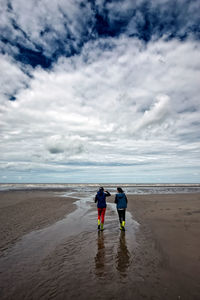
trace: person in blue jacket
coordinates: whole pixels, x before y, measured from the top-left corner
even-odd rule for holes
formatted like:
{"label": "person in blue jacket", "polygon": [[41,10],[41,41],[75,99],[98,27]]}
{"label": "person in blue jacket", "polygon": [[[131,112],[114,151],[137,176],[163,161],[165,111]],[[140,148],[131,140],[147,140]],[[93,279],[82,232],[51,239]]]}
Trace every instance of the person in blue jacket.
{"label": "person in blue jacket", "polygon": [[106,202],[106,197],[111,196],[111,195],[108,191],[104,191],[104,188],[102,187],[100,187],[98,192],[97,193],[95,197],[95,204],[97,201],[98,217],[98,230],[103,230],[104,228],[104,219],[107,205]]}
{"label": "person in blue jacket", "polygon": [[120,228],[123,231],[125,231],[125,215],[128,201],[126,196],[124,192],[121,187],[117,187],[117,193],[115,197],[115,202],[117,207],[117,211],[119,216]]}

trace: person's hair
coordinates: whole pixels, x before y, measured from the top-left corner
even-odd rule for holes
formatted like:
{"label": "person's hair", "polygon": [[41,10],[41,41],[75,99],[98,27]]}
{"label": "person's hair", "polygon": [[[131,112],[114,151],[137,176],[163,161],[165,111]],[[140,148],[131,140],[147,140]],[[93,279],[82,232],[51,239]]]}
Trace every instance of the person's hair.
{"label": "person's hair", "polygon": [[124,192],[121,187],[117,187],[117,191],[120,193],[123,193]]}
{"label": "person's hair", "polygon": [[104,191],[104,189],[105,188],[101,187],[100,186],[99,191]]}

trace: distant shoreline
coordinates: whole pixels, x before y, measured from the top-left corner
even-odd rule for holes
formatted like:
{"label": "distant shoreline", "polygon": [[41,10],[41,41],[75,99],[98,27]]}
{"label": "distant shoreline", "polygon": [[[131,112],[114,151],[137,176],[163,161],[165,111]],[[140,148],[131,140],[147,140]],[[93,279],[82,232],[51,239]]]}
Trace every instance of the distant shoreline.
{"label": "distant shoreline", "polygon": [[199,186],[200,188],[200,183],[0,183],[0,186],[7,185],[19,185],[17,186],[27,185],[32,186],[30,185],[41,186],[47,185],[64,186],[101,186],[99,185],[108,186],[114,186],[118,185],[123,186],[136,186],[136,187],[140,186],[144,187],[159,186],[170,186],[168,187],[175,186]]}
{"label": "distant shoreline", "polygon": [[128,184],[122,183],[123,184],[117,183],[99,183],[101,184],[93,183],[60,183],[62,184],[56,183],[25,183],[0,183],[0,192],[13,191],[37,191],[68,192],[77,192],[77,190],[83,192],[95,193],[99,187],[99,186],[103,186],[111,191],[111,193],[116,191],[116,187],[120,186],[124,189],[126,193],[131,194],[161,194],[194,193],[200,193],[200,184],[194,183],[196,184],[187,184],[183,183],[179,184],[175,183],[157,184],[152,183],[150,184],[132,184],[126,183]]}

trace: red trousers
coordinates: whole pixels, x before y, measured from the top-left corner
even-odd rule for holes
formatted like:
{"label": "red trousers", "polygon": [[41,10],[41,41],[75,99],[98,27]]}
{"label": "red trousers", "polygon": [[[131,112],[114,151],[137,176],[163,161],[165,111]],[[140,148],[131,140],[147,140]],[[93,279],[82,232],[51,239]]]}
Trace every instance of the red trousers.
{"label": "red trousers", "polygon": [[98,208],[98,220],[100,220],[103,225],[104,222],[104,218],[106,210],[106,208]]}

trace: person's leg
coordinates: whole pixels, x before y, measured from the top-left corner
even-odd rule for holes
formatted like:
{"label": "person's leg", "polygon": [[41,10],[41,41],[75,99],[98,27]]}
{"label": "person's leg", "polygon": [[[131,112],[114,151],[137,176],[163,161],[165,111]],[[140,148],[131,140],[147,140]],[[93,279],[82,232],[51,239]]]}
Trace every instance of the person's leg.
{"label": "person's leg", "polygon": [[126,209],[123,209],[122,212],[122,229],[125,230],[125,215]]}
{"label": "person's leg", "polygon": [[118,212],[119,219],[120,225],[120,229],[122,229],[122,220],[123,222],[122,217],[122,211],[121,210],[117,210]]}
{"label": "person's leg", "polygon": [[101,210],[103,209],[99,208],[98,209],[98,229],[100,229],[100,225],[101,221],[100,222],[101,218]]}
{"label": "person's leg", "polygon": [[122,219],[121,221],[121,210],[117,210],[119,218],[119,222],[121,223]]}
{"label": "person's leg", "polygon": [[101,215],[101,230],[103,230],[104,222],[105,215],[106,209],[107,208],[102,208]]}

